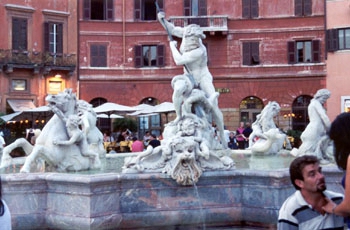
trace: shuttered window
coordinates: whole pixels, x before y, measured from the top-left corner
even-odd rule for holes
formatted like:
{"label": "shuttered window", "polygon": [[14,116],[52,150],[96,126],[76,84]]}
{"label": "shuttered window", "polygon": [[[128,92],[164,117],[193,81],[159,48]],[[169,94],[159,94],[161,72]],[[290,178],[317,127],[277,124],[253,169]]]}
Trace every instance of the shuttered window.
{"label": "shuttered window", "polygon": [[138,45],[140,46],[135,46],[135,66],[136,68],[145,67],[161,67],[165,65],[165,49],[164,45]]}
{"label": "shuttered window", "polygon": [[113,20],[114,18],[114,9],[113,0],[84,0],[83,5],[83,16],[84,20]]}
{"label": "shuttered window", "polygon": [[90,65],[92,67],[107,67],[107,47],[106,45],[94,44],[90,46],[90,60],[91,58]]}
{"label": "shuttered window", "polygon": [[312,0],[294,0],[295,10],[295,16],[307,16],[312,15]]}
{"label": "shuttered window", "polygon": [[[150,21],[157,20],[157,9],[154,0],[134,0],[134,18],[137,22],[137,20],[146,21]],[[160,10],[162,11],[163,9],[163,0],[158,0],[157,2]]]}
{"label": "shuttered window", "polygon": [[330,52],[336,51],[339,50],[346,50],[350,49],[350,28],[342,28],[340,29],[333,29],[327,30],[327,34],[326,32],[327,38],[327,51]]}
{"label": "shuttered window", "polygon": [[23,18],[12,18],[12,49],[15,50],[27,50],[27,19]]}
{"label": "shuttered window", "polygon": [[243,50],[243,65],[256,65],[260,64],[259,51],[259,42],[244,42],[242,52]]}
{"label": "shuttered window", "polygon": [[184,0],[184,16],[206,16],[207,14],[207,1],[205,0]]}
{"label": "shuttered window", "polygon": [[343,29],[338,29],[338,48],[339,50],[350,49],[350,28],[347,28]]}
{"label": "shuttered window", "polygon": [[295,41],[289,41],[287,44],[287,52],[288,62],[289,64],[293,64],[296,63],[295,53],[296,53],[295,45]]}
{"label": "shuttered window", "polygon": [[259,1],[257,0],[242,0],[242,17],[245,18],[255,18],[259,17]]}
{"label": "shuttered window", "polygon": [[289,64],[300,63],[316,63],[321,62],[321,41],[319,40],[315,40],[309,41],[311,40],[307,41],[289,41],[287,44],[287,48],[288,52],[287,54],[288,62]]}
{"label": "shuttered window", "polygon": [[44,51],[47,52],[54,53],[58,53],[62,54],[63,52],[63,23],[46,22],[44,24]]}
{"label": "shuttered window", "polygon": [[330,29],[332,30],[327,30],[326,35],[327,46],[327,50],[328,52],[332,52],[338,50],[338,30],[336,29]]}
{"label": "shuttered window", "polygon": [[311,61],[315,63],[317,63],[321,62],[320,58],[321,54],[320,56],[321,48],[321,44],[320,40],[313,40],[312,43],[312,51],[311,49],[312,55],[312,59]]}
{"label": "shuttered window", "polygon": [[[184,16],[206,16],[207,14],[207,0],[184,0]],[[206,18],[191,18],[190,20],[189,18],[188,24],[196,24],[201,26],[204,27],[208,26],[208,22],[207,22]]]}

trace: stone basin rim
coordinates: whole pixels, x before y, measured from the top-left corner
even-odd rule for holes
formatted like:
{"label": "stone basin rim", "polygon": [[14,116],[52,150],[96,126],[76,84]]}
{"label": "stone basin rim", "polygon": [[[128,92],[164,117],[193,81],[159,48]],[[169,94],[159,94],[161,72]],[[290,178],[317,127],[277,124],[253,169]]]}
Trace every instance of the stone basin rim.
{"label": "stone basin rim", "polygon": [[[161,173],[130,173],[108,172],[103,172],[96,174],[79,174],[51,172],[37,172],[33,173],[13,173],[1,174],[1,177],[9,181],[24,181],[26,180],[37,179],[55,181],[62,181],[78,183],[97,183],[105,181],[115,180],[119,181],[124,180],[133,180],[137,178],[141,180],[144,179],[168,179],[171,177],[169,175]],[[266,170],[240,169],[229,170],[225,171],[209,171],[203,172],[203,177],[208,177],[251,176],[260,177],[281,178],[289,175],[289,168],[280,168],[282,169]],[[323,167],[324,172],[335,173],[342,172],[338,167],[333,165]],[[198,180],[198,184],[200,184],[202,180]]]}

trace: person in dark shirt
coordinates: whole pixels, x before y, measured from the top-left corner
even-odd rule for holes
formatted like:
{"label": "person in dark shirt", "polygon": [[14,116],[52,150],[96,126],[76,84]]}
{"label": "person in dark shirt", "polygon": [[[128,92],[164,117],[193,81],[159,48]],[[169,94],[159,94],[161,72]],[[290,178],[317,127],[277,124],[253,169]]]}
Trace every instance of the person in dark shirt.
{"label": "person in dark shirt", "polygon": [[150,139],[149,144],[150,145],[154,148],[158,146],[160,146],[160,144],[161,144],[159,140],[156,139],[156,135],[152,134]]}
{"label": "person in dark shirt", "polygon": [[249,137],[253,130],[252,131],[251,124],[248,122],[247,121],[245,129],[243,130],[243,134],[245,138],[244,144],[245,148],[248,148],[249,146]]}

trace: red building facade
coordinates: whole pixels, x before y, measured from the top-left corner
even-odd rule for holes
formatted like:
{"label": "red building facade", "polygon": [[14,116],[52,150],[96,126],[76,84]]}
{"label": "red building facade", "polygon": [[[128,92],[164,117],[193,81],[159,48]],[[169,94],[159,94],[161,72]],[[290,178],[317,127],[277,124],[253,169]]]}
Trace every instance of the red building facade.
{"label": "red building facade", "polygon": [[[277,101],[282,108],[277,124],[286,129],[305,125],[307,117],[306,106],[318,89],[326,87],[325,42],[325,1],[305,0],[259,0],[219,1],[197,0],[183,0],[165,1],[157,1],[167,18],[178,26],[193,23],[200,24],[208,37],[203,41],[208,51],[208,67],[214,77],[214,86],[220,94],[219,105],[224,114],[225,125],[230,129],[235,129],[240,121],[254,121],[255,117],[269,101]],[[182,69],[173,62],[166,32],[156,19],[156,9],[153,0],[114,1],[110,0],[79,0],[79,94],[82,99],[95,103],[109,101],[129,105],[136,105],[148,99],[159,103],[171,100],[172,90],[170,83],[173,76],[182,73]]]}
{"label": "red building facade", "polygon": [[60,1],[50,0],[44,1],[0,0],[0,20],[1,24],[0,35],[0,113],[7,114],[24,110],[28,108],[45,105],[45,97],[49,94],[55,94],[61,91],[65,88],[72,88],[77,91],[77,5],[77,1],[64,0]]}

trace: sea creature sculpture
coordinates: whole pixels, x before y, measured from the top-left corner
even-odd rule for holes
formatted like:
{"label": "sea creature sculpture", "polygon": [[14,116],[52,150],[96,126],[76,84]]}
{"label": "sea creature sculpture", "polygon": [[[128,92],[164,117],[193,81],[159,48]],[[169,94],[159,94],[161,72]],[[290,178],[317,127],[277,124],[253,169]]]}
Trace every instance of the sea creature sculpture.
{"label": "sea creature sculpture", "polygon": [[[78,103],[75,95],[71,89],[67,89],[55,95],[47,95],[46,100],[55,114],[44,127],[40,135],[36,138],[36,142],[34,146],[23,138],[18,139],[13,143],[5,147],[1,162],[0,169],[9,166],[14,161],[10,154],[12,150],[18,147],[22,147],[26,154],[24,164],[20,171],[23,173],[35,171],[39,168],[46,171],[56,171],[61,172],[86,170],[99,168],[101,164],[98,156],[102,153],[90,149],[87,137],[88,137],[91,129],[96,134],[102,136],[102,133],[96,133],[97,130],[92,127],[88,130],[78,130],[80,135],[78,139],[72,141],[73,134],[69,135],[67,129],[66,125],[70,125],[71,120],[67,119],[71,116],[75,116],[78,123],[85,119],[78,116]],[[96,145],[102,145],[103,150],[103,143],[101,138],[101,141],[97,141]]]}
{"label": "sea creature sculpture", "polygon": [[280,107],[278,103],[274,101],[268,103],[257,117],[256,121],[252,125],[253,131],[249,137],[249,150],[250,148],[253,154],[265,155],[276,154],[282,149],[285,142],[287,143],[287,148],[291,148],[290,143],[286,135],[279,130],[276,126],[274,121],[274,117],[276,117],[280,111]]}

